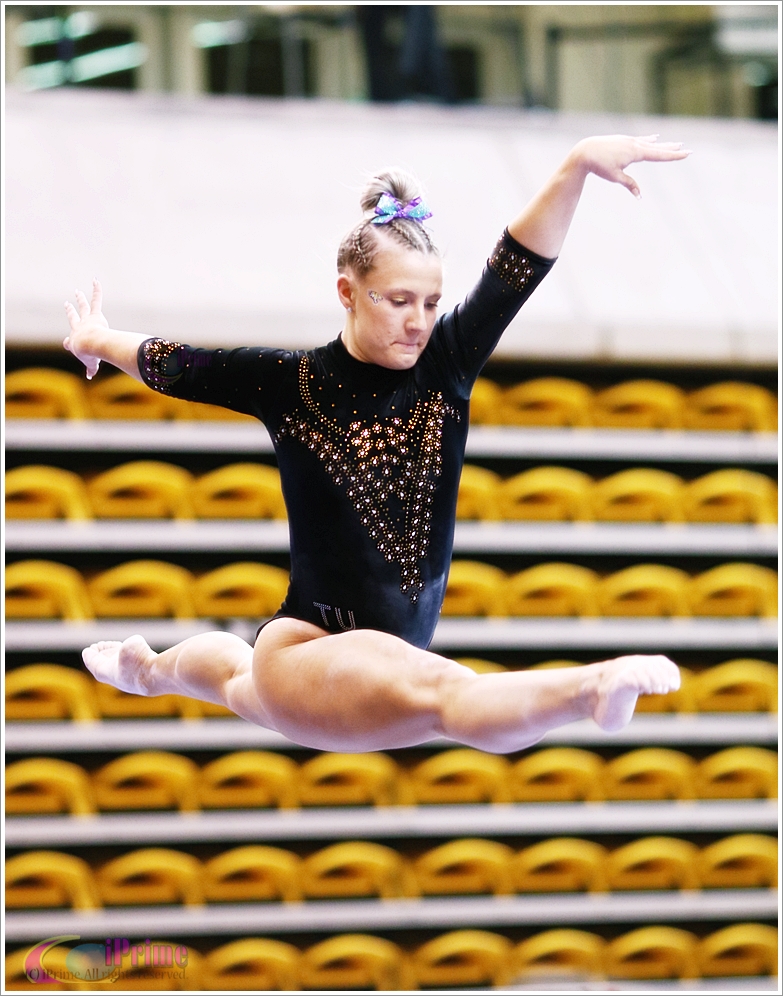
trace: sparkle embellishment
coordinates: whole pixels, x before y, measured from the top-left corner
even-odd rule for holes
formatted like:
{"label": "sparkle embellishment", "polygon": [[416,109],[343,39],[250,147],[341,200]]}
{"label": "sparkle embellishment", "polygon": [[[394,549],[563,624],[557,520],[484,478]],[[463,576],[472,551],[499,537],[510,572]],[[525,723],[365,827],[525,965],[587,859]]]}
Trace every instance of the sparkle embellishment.
{"label": "sparkle embellishment", "polygon": [[506,244],[504,238],[500,238],[487,264],[502,280],[517,291],[523,291],[534,271],[527,257],[509,248]]}
{"label": "sparkle embellishment", "polygon": [[432,217],[432,213],[422,201],[421,197],[416,197],[405,205],[399,200],[387,192],[382,192],[375,208],[375,215],[370,222],[375,225],[387,224],[395,219],[407,219],[416,221],[421,224],[425,220]]}
{"label": "sparkle embellishment", "polygon": [[[407,423],[398,417],[351,422],[346,430],[335,418],[329,418],[320,411],[310,392],[308,358],[303,356],[299,368],[300,393],[305,410],[285,415],[276,435],[278,441],[287,436],[302,443],[318,457],[334,484],[342,487],[386,562],[400,564],[400,589],[415,604],[424,586],[419,563],[428,553],[432,516],[432,505],[437,481],[442,469],[441,443],[444,423],[447,416],[460,420],[459,412],[443,400],[442,392],[429,392],[427,399],[418,400]],[[404,509],[402,530],[395,524],[389,502],[393,498],[398,499]]]}
{"label": "sparkle embellishment", "polygon": [[384,296],[373,290],[369,290],[368,294],[373,303],[376,305],[380,304],[383,300],[383,297]]}
{"label": "sparkle embellishment", "polygon": [[168,362],[172,356],[183,349],[182,344],[158,338],[153,338],[142,343],[141,350],[141,362],[142,372],[147,383],[155,389],[164,394],[169,393],[172,386],[182,375],[184,371],[176,365]]}

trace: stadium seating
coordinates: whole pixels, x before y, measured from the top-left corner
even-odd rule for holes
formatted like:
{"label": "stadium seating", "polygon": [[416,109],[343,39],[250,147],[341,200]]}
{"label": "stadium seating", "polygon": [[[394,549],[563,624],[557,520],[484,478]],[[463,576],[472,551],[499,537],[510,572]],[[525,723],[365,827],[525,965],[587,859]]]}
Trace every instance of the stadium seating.
{"label": "stadium seating", "polygon": [[697,951],[697,939],[691,932],[677,928],[665,926],[650,926],[629,932],[608,943],[605,954],[605,967],[610,978],[634,979],[692,979],[699,976],[699,961]]}
{"label": "stadium seating", "polygon": [[494,841],[478,839],[462,839],[441,845],[426,852],[415,861],[413,867],[417,891],[424,895],[490,893],[497,895],[506,895],[514,891],[511,872],[512,848]]}
{"label": "stadium seating", "polygon": [[592,401],[592,424],[599,427],[645,429],[679,429],[683,423],[684,391],[671,384],[654,380],[632,380],[598,392]]}
{"label": "stadium seating", "polygon": [[59,468],[41,465],[28,465],[7,471],[5,478],[5,515],[11,519],[54,519],[63,518],[73,521],[86,521],[93,517],[87,489],[82,479],[78,474]]}
{"label": "stadium seating", "polygon": [[68,906],[78,910],[94,910],[101,906],[101,899],[89,865],[82,859],[72,855],[51,851],[36,851],[14,856],[7,861],[5,867],[5,900],[7,908],[27,908]]}
{"label": "stadium seating", "polygon": [[318,851],[303,860],[300,873],[301,890],[305,897],[319,899],[330,898],[376,896],[382,898],[402,897],[409,892],[405,863],[398,852],[388,847],[375,842],[341,841]]}
{"label": "stadium seating", "polygon": [[592,841],[570,838],[552,838],[522,849],[511,860],[511,875],[515,892],[572,892],[579,891],[602,892],[607,890],[605,867],[608,853],[605,847]]}
{"label": "stadium seating", "polygon": [[31,665],[8,672],[5,679],[6,720],[53,720],[67,717],[80,722],[96,721],[100,715],[94,681],[87,675],[62,665],[41,663]]}
{"label": "stadium seating", "polygon": [[278,900],[293,902],[302,899],[301,860],[289,851],[280,848],[263,845],[250,845],[236,848],[213,857],[204,864],[203,873],[204,896],[208,902],[228,902]]}
{"label": "stadium seating", "polygon": [[5,377],[5,418],[54,419],[60,418],[81,419],[91,417],[85,394],[83,380],[76,375],[45,367],[32,367],[7,373]]}
{"label": "stadium seating", "polygon": [[299,970],[300,954],[298,949],[292,945],[281,941],[264,938],[242,938],[222,945],[212,950],[204,959],[202,971],[202,984],[204,989],[212,991],[265,991],[274,990],[293,991],[299,989]]}
{"label": "stadium seating", "polygon": [[209,519],[258,518],[287,519],[287,514],[277,468],[255,463],[237,463],[222,467],[198,477],[193,486],[191,496],[195,515],[199,518]]}
{"label": "stadium seating", "polygon": [[93,618],[93,610],[88,590],[80,573],[67,565],[45,560],[25,560],[9,564],[5,572],[5,614],[8,619],[34,618],[43,619],[61,618],[72,621],[81,621]]}
{"label": "stadium seating", "polygon": [[87,485],[90,502],[95,515],[99,518],[160,518],[191,519],[194,513],[191,501],[191,495],[194,484],[193,476],[182,467],[160,461],[145,460],[126,463],[98,475],[90,480]]}
{"label": "stadium seating", "polygon": [[100,768],[93,776],[95,794],[99,808],[105,810],[163,809],[176,808],[185,813],[198,809],[197,779],[199,770],[195,763],[183,756],[161,751],[141,751],[117,758]]}
{"label": "stadium seating", "polygon": [[265,751],[249,750],[225,755],[210,762],[201,769],[199,780],[199,801],[203,808],[224,809],[274,806],[282,808],[295,808],[298,804],[298,768],[294,761],[283,755]]}
{"label": "stadium seating", "polygon": [[164,903],[183,903],[190,906],[203,904],[204,900],[201,863],[190,855],[173,849],[160,847],[136,850],[107,862],[97,871],[96,880],[103,902],[107,905],[144,905]]}

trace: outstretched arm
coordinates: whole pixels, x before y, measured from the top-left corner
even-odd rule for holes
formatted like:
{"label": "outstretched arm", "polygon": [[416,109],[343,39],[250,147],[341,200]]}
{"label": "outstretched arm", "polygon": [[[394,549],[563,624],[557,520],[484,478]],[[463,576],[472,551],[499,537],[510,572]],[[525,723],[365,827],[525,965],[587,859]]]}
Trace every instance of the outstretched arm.
{"label": "outstretched arm", "polygon": [[691,150],[684,150],[681,143],[657,143],[657,135],[632,138],[627,136],[603,136],[587,138],[576,144],[560,167],[540,191],[536,194],[523,211],[508,227],[509,233],[522,245],[541,256],[552,258],[558,256],[581,195],[587,174],[593,173],[602,178],[623,185],[637,198],[641,197],[638,184],[623,170],[632,163],[646,161],[666,162],[687,158]]}
{"label": "outstretched arm", "polygon": [[91,302],[79,289],[75,293],[78,310],[69,302],[64,303],[71,330],[70,335],[64,339],[63,346],[77,357],[85,366],[87,379],[91,379],[97,373],[101,360],[106,361],[138,380],[142,380],[137,361],[137,352],[140,344],[149,337],[138,333],[111,330],[102,311],[102,291],[99,281],[94,278]]}

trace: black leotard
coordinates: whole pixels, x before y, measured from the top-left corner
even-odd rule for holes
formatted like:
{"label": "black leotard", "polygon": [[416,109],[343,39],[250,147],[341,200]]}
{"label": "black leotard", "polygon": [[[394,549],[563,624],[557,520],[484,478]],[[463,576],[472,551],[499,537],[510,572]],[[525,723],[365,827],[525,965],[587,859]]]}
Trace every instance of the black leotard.
{"label": "black leotard", "polygon": [[467,433],[471,387],[502,333],[554,263],[522,247],[505,231],[474,290],[453,311],[437,319],[430,340],[413,368],[399,371],[361,362],[350,356],[340,337],[317,349],[292,351],[257,347],[211,350],[194,348],[158,338],[144,340],[138,351],[139,369],[146,384],[173,397],[214,404],[256,416],[266,424],[275,446],[289,518],[291,567],[290,587],[278,615],[298,617],[333,632],[366,627],[394,634],[423,649],[432,639],[444,595],[452,550],[457,495]]}

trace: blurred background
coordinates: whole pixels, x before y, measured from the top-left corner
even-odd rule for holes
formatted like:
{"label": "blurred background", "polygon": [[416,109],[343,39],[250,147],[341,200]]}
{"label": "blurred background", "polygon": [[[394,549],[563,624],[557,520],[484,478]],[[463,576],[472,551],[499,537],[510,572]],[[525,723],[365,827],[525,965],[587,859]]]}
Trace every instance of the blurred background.
{"label": "blurred background", "polygon": [[[104,973],[107,936],[124,990],[456,989],[778,991],[778,384],[780,241],[778,126],[779,4],[696,5],[4,5],[5,74],[6,722],[6,989],[40,989],[26,954],[41,939],[78,934],[43,955],[53,989],[89,988]],[[445,264],[444,309],[470,290],[501,231],[583,136],[621,132],[683,142],[695,152],[685,163],[631,166],[644,199],[590,177],[559,262],[510,327],[475,388],[448,595],[432,648],[480,672],[573,666],[630,653],[668,653],[682,668],[680,692],[643,698],[628,729],[610,737],[585,720],[556,731],[530,750],[499,758],[442,741],[383,754],[349,755],[306,750],[223,709],[180,696],[134,697],[96,683],[80,664],[84,645],[143,633],[155,651],[216,627],[252,640],[257,625],[281,604],[290,568],[286,516],[272,442],[254,419],[156,394],[106,365],[91,383],[61,344],[67,325],[61,303],[99,276],[110,325],[202,345],[312,347],[335,338],[342,323],[334,287],[337,244],[359,217],[358,193],[367,174],[394,163],[420,176]],[[147,939],[188,949],[184,975],[131,957],[122,942]]]}

